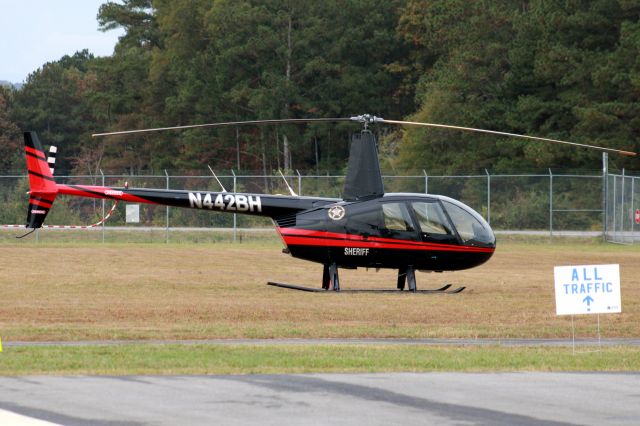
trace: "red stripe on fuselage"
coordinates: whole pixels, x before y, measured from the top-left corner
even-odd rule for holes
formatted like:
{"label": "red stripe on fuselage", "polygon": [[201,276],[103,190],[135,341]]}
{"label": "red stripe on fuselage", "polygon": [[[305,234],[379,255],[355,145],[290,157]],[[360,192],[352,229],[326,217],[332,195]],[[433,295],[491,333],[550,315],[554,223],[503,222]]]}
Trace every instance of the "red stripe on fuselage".
{"label": "red stripe on fuselage", "polygon": [[99,186],[88,186],[76,185],[72,186],[66,185],[58,185],[58,192],[61,194],[92,198],[102,198],[122,200],[128,202],[152,204],[157,204],[157,203],[127,193],[122,190]]}
{"label": "red stripe on fuselage", "polygon": [[495,248],[443,244],[377,237],[365,237],[357,235],[337,233],[322,231],[307,230],[296,228],[285,228],[277,227],[278,231],[287,245],[302,245],[336,247],[360,247],[409,250],[440,251],[474,252],[491,253],[495,251]]}

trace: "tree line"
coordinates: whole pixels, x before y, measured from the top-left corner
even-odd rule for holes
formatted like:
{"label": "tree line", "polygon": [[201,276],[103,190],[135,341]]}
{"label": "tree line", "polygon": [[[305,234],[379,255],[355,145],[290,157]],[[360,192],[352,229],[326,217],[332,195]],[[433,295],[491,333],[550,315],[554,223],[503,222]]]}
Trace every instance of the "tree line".
{"label": "tree line", "polygon": [[[100,170],[134,174],[175,170],[231,169],[269,174],[278,169],[324,173],[344,170],[350,134],[360,129],[356,124],[252,126],[167,132],[123,137],[91,138],[95,132],[255,119],[345,117],[366,113],[388,118],[451,124],[539,136],[638,151],[640,127],[640,1],[632,0],[321,0],[193,0],[185,3],[168,0],[126,0],[103,3],[96,16],[101,30],[125,29],[111,57],[95,57],[85,49],[36,69],[19,90],[0,86],[0,171],[23,170],[21,130],[36,130],[45,143],[59,145],[59,173],[97,174]],[[584,150],[469,133],[431,129],[373,127],[379,136],[383,166],[389,174],[413,172],[446,173],[487,169],[497,172],[554,168],[598,169],[600,154]],[[637,159],[610,156],[611,166],[638,170]]]}

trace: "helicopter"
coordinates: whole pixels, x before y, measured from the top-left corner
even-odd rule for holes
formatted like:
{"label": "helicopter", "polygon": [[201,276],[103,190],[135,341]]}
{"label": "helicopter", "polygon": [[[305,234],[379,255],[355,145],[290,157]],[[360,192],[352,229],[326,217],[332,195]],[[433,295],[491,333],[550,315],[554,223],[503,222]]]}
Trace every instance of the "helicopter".
{"label": "helicopter", "polygon": [[451,125],[392,120],[365,114],[346,118],[281,119],[212,123],[92,134],[97,137],[197,128],[248,125],[352,121],[362,124],[361,132],[352,135],[346,176],[342,198],[298,196],[291,189],[291,195],[278,195],[222,192],[97,186],[58,184],[53,176],[56,148],[51,148],[47,156],[35,132],[24,132],[25,152],[30,188],[28,213],[25,227],[34,230],[41,227],[57,196],[63,195],[169,206],[210,211],[270,217],[285,246],[283,252],[293,257],[324,265],[320,288],[272,282],[268,285],[303,291],[346,291],[340,287],[339,269],[376,268],[398,270],[395,289],[377,291],[405,291],[427,293],[460,293],[465,287],[451,288],[450,283],[438,289],[417,289],[416,271],[441,272],[473,268],[487,262],[496,250],[496,237],[490,226],[479,213],[457,200],[442,195],[409,193],[385,193],[379,163],[376,137],[368,127],[375,123],[383,124],[425,126],[484,133],[571,145],[628,155],[637,155],[633,152],[552,139]]}

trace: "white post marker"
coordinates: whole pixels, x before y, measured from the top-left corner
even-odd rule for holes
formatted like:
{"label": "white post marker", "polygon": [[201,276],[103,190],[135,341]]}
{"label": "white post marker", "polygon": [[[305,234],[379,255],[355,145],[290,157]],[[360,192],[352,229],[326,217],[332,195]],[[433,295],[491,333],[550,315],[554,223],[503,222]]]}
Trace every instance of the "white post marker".
{"label": "white post marker", "polygon": [[621,313],[621,301],[619,264],[604,265],[558,266],[554,268],[556,307],[556,315],[588,314]]}
{"label": "white post marker", "polygon": [[139,216],[140,218],[140,208],[139,204],[127,204],[126,207],[126,223],[139,223],[140,221]]}

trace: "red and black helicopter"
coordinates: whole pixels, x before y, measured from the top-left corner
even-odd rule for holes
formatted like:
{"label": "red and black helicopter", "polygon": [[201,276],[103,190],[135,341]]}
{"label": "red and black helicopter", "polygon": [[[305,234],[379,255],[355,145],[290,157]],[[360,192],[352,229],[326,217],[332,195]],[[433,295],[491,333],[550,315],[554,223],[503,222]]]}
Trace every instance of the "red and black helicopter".
{"label": "red and black helicopter", "polygon": [[465,287],[449,290],[450,285],[435,290],[416,290],[415,270],[443,272],[466,269],[483,264],[492,257],[496,247],[496,238],[489,224],[475,211],[457,200],[441,195],[409,193],[385,193],[379,165],[376,139],[368,126],[374,123],[436,127],[479,132],[565,144],[631,155],[636,153],[551,139],[449,125],[390,120],[368,115],[346,118],[292,119],[215,123],[95,134],[101,136],[207,127],[217,127],[258,124],[354,121],[363,124],[363,130],[352,137],[345,184],[342,199],[330,198],[240,193],[95,186],[58,184],[54,179],[50,162],[35,132],[27,132],[23,135],[30,187],[26,228],[36,229],[41,227],[57,196],[62,195],[107,199],[268,217],[272,219],[286,247],[283,251],[291,256],[323,264],[322,289],[275,283],[268,284],[307,291],[340,290],[338,268],[389,268],[398,270],[397,289],[404,291],[406,284],[411,292],[459,293]]}

